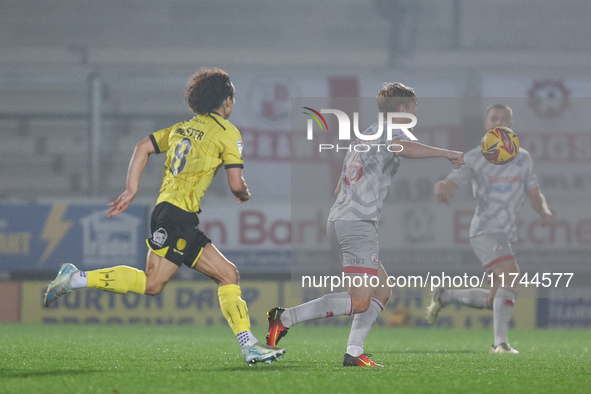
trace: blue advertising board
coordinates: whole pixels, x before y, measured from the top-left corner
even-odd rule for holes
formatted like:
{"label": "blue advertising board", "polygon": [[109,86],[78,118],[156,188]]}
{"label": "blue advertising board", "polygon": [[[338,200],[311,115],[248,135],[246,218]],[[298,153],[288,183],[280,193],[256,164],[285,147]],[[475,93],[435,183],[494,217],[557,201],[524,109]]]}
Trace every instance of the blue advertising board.
{"label": "blue advertising board", "polygon": [[0,271],[31,270],[56,270],[63,262],[70,262],[85,270],[123,264],[140,268],[144,268],[147,249],[145,242],[147,227],[147,207],[142,205],[131,206],[124,212],[112,218],[107,217],[105,205],[53,204],[0,204]]}

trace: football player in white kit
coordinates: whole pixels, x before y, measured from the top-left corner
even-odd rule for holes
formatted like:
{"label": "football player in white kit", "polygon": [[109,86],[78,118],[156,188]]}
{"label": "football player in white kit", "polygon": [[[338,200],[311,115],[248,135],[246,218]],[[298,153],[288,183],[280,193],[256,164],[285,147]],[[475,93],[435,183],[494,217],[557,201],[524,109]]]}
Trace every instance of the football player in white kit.
{"label": "football player in white kit", "polygon": [[[365,275],[379,278],[378,286],[355,285],[352,280],[347,292],[333,293],[291,308],[275,307],[268,312],[269,328],[267,344],[275,344],[287,334],[288,328],[304,321],[341,315],[355,314],[343,362],[344,366],[364,366],[371,367],[382,366],[373,362],[364,352],[363,343],[372,325],[390,297],[391,290],[386,284],[387,274],[379,259],[378,236],[378,223],[381,209],[393,177],[398,169],[401,157],[416,158],[445,157],[457,168],[464,164],[463,153],[433,147],[410,141],[402,130],[394,130],[389,141],[385,132],[378,138],[371,141],[371,150],[362,152],[351,149],[346,155],[336,192],[337,198],[327,219],[327,234],[330,242],[342,262],[344,274],[350,276]],[[384,84],[378,93],[377,100],[380,112],[402,112],[416,115],[416,96],[413,89],[399,83]],[[385,119],[383,124],[376,123],[362,133],[366,135],[375,135],[380,126],[386,128]],[[396,124],[408,123],[408,118],[392,119]],[[352,145],[360,144],[364,141],[356,140]]]}
{"label": "football player in white kit", "polygon": [[[491,289],[473,288],[456,290],[439,288],[434,291],[431,303],[427,310],[427,320],[431,325],[436,321],[440,310],[448,304],[459,304],[481,309],[486,308],[493,310],[494,338],[491,353],[519,353],[509,345],[507,337],[508,328],[515,299],[518,280],[512,280],[519,275],[519,269],[510,243],[517,241],[517,222],[519,211],[526,195],[533,209],[540,215],[544,226],[552,224],[554,219],[544,196],[540,191],[531,156],[525,149],[521,148],[513,161],[503,165],[490,164],[481,153],[480,147],[476,147],[465,154],[466,165],[459,169],[452,170],[445,179],[436,183],[435,192],[438,202],[445,202],[447,206],[456,189],[471,182],[474,196],[478,202],[470,227],[470,243],[474,251],[486,270],[494,274]],[[499,126],[512,127],[512,109],[504,104],[495,104],[487,108],[485,124],[486,130]],[[503,287],[500,278],[500,274],[504,279]]]}

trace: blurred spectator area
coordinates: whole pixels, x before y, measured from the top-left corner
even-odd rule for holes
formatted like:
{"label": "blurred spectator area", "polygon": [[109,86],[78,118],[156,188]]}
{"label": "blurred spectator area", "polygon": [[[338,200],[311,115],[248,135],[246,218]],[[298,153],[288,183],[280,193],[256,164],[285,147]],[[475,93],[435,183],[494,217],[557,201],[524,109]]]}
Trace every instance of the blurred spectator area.
{"label": "blurred spectator area", "polygon": [[[67,197],[88,196],[90,135],[87,117],[79,114],[78,115],[46,115],[6,117],[0,120],[0,129],[3,137],[0,146],[0,166],[2,170],[0,185],[0,199],[12,198],[31,200],[41,197]],[[136,142],[144,138],[153,131],[157,120],[131,117],[113,118],[105,117],[102,122],[103,135],[101,147],[100,176],[99,195],[111,197],[124,189],[127,167]],[[142,192],[156,192],[160,185],[163,160],[150,160],[142,178],[141,187]]]}
{"label": "blurred spectator area", "polygon": [[[199,50],[206,56],[224,52],[227,59],[237,64],[255,64],[257,55],[265,55],[267,62],[323,62],[320,58],[303,59],[302,54],[324,53],[328,56],[345,51],[340,57],[355,57],[354,48],[358,53],[381,52],[393,45],[388,27],[409,23],[414,35],[414,48],[418,50],[449,49],[456,46],[472,50],[491,50],[568,51],[589,50],[591,42],[573,37],[588,37],[591,32],[589,2],[585,0],[522,0],[518,2],[507,0],[354,0],[302,1],[246,0],[239,2],[224,0],[141,0],[105,0],[100,2],[85,0],[59,0],[48,2],[36,0],[21,0],[17,2],[3,2],[0,17],[0,34],[3,48],[41,47],[68,50],[82,62],[134,60],[135,55],[142,53],[145,58],[156,57],[173,48],[184,48],[187,52],[179,55],[181,59],[193,50]],[[16,51],[23,59],[29,55]]]}
{"label": "blurred spectator area", "polygon": [[[587,72],[591,45],[590,3],[586,0],[555,1],[551,0],[494,1],[444,0],[331,0],[322,2],[257,0],[232,1],[146,0],[59,0],[55,1],[22,0],[2,3],[0,25],[0,199],[35,199],[40,197],[89,196],[90,111],[88,77],[98,72],[103,83],[100,196],[115,197],[123,190],[128,163],[135,143],[154,131],[191,116],[183,100],[183,90],[188,77],[200,67],[217,65],[231,72],[301,76],[375,73],[396,78],[401,70],[408,75],[438,77],[466,86],[475,70],[487,72],[546,74],[556,70],[565,73]],[[160,183],[163,157],[149,161],[139,194],[155,195]],[[226,189],[213,185],[213,194]]]}

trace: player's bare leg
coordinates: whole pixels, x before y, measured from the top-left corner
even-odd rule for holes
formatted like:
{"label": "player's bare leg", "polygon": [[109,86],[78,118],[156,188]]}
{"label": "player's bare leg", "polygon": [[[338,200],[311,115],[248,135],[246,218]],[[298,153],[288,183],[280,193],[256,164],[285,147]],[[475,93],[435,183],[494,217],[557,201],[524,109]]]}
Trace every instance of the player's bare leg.
{"label": "player's bare leg", "polygon": [[204,248],[198,260],[193,268],[211,278],[214,282],[220,286],[223,286],[231,284],[238,285],[240,278],[239,273],[234,264],[229,261],[213,244],[208,243]]}
{"label": "player's bare leg", "polygon": [[145,272],[146,276],[146,285],[145,294],[152,295],[156,295],[160,293],[171,278],[178,271],[179,266],[163,257],[158,256],[151,250],[149,250],[146,262],[146,268]]}
{"label": "player's bare leg", "polygon": [[246,303],[241,297],[241,290],[239,286],[239,274],[235,266],[212,244],[208,243],[204,248],[198,260],[193,268],[205,274],[219,285],[218,294],[221,310],[238,339],[241,347],[244,361],[249,364],[260,362],[270,363],[281,357],[285,353],[284,349],[263,344],[256,339],[250,330],[250,320]]}

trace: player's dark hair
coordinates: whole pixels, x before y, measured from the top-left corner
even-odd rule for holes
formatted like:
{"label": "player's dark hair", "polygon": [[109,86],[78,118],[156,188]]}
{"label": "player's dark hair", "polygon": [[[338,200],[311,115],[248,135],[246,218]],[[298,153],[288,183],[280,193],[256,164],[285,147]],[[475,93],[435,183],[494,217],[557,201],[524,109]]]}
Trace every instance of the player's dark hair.
{"label": "player's dark hair", "polygon": [[377,97],[377,101],[380,112],[397,112],[399,107],[401,105],[408,109],[411,103],[417,103],[417,97],[413,88],[408,87],[401,83],[384,83],[378,92]]}
{"label": "player's dark hair", "polygon": [[224,71],[218,68],[213,68],[209,69],[202,69],[190,78],[185,93],[187,102],[190,108],[194,113],[201,114],[205,114],[213,111],[221,106],[228,97],[234,98],[234,87],[231,82],[228,74]]}
{"label": "player's dark hair", "polygon": [[486,116],[488,117],[489,112],[493,109],[501,109],[508,110],[511,116],[511,118],[513,113],[512,108],[505,104],[501,103],[497,103],[492,105],[491,105],[486,108]]}

